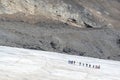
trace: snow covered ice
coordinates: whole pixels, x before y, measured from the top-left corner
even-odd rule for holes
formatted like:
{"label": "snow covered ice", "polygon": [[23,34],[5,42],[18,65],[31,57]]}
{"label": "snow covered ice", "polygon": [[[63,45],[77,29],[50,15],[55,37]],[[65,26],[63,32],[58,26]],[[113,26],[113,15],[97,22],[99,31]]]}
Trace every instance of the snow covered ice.
{"label": "snow covered ice", "polygon": [[[10,47],[0,46],[0,80],[120,80],[120,62],[118,61],[107,60],[97,59],[93,58],[76,56],[63,54],[58,53],[41,51],[25,49],[22,49]],[[67,63],[70,61],[75,61],[75,64],[73,64]],[[96,65],[100,65],[100,68],[98,69],[95,68]],[[90,67],[88,66],[86,66],[86,64],[91,65]],[[81,64],[81,65],[79,64],[80,62]],[[95,65],[94,66],[94,67],[91,66]]]}

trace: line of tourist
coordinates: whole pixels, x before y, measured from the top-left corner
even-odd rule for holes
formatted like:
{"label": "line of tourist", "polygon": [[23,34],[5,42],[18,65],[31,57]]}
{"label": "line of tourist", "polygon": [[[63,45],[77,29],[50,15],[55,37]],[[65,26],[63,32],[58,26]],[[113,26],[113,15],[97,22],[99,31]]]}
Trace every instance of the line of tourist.
{"label": "line of tourist", "polygon": [[[94,65],[86,63],[79,62],[78,61],[80,67],[81,66],[91,68],[100,69],[100,65]],[[69,59],[68,64],[73,64],[74,66],[77,62],[76,61],[72,61],[70,60]]]}

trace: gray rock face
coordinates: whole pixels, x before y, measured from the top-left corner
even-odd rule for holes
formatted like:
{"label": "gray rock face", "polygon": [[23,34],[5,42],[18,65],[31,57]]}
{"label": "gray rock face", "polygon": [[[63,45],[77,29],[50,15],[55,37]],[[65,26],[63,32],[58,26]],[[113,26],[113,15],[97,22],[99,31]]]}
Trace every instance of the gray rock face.
{"label": "gray rock face", "polygon": [[44,22],[44,21],[38,24],[31,25],[27,23],[21,22],[2,22],[1,20],[0,25],[0,45],[7,46],[21,47],[25,48],[41,50],[48,51],[53,51],[58,52],[65,53],[73,55],[86,56],[99,58],[106,59],[120,60],[120,34],[119,30],[111,29],[81,29],[76,27],[70,26],[66,24],[59,22],[54,22],[53,24],[53,21],[49,22],[48,21]]}
{"label": "gray rock face", "polygon": [[25,48],[41,50],[58,52],[82,56],[87,56],[106,59],[120,60],[120,30],[119,25],[120,17],[119,0],[0,0],[0,45],[7,46],[21,47]]}
{"label": "gray rock face", "polygon": [[[98,11],[96,12],[95,13],[94,8],[88,8],[88,6],[84,6],[84,4],[87,5],[83,2],[91,2],[84,0],[86,1],[68,0],[1,0],[0,3],[1,4],[0,9],[0,18],[3,20],[18,20],[26,22],[35,23],[39,22],[41,18],[40,16],[44,16],[48,18],[50,18],[56,20],[63,21],[61,22],[67,23],[74,26],[81,27],[86,27],[85,24],[87,24],[93,27],[93,28],[97,28],[106,27],[108,26],[109,22],[107,22],[103,17],[99,17],[101,16],[102,12]],[[98,8],[101,8],[101,5],[99,5]],[[97,2],[93,2],[93,4],[95,3]],[[90,3],[87,4],[90,5]],[[100,3],[99,1],[98,3]],[[105,10],[104,8],[103,10]]]}

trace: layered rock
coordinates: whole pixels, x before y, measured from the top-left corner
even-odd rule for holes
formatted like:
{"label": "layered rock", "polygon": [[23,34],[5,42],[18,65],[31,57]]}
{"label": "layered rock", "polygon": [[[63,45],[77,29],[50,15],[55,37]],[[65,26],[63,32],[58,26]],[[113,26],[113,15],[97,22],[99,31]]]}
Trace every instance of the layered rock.
{"label": "layered rock", "polygon": [[[95,28],[107,27],[111,24],[104,18],[100,16],[101,12],[99,10],[98,15],[95,11],[94,8],[90,8],[83,2],[88,2],[86,1],[88,0],[84,1],[72,0],[68,1],[64,0],[1,0],[0,3],[0,18],[3,20],[12,20],[23,21],[32,23],[36,23],[40,21],[42,15],[43,16],[54,20],[58,20],[68,24],[73,25],[79,27],[87,27],[92,26],[90,27]],[[89,5],[91,3],[87,4]],[[86,26],[87,25],[89,26]]]}

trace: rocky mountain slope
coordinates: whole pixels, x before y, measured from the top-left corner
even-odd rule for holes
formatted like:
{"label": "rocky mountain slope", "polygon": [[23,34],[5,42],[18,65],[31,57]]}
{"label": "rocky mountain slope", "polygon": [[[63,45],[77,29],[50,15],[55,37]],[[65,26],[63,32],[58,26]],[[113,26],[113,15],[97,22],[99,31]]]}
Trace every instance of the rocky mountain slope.
{"label": "rocky mountain slope", "polygon": [[84,56],[96,57],[98,58],[109,59],[120,60],[120,25],[119,20],[120,22],[120,11],[119,6],[120,8],[120,1],[118,0],[0,0],[0,44],[6,46],[11,46],[27,48],[34,49],[49,51],[61,52],[64,53],[77,55]]}
{"label": "rocky mountain slope", "polygon": [[11,20],[11,19],[15,20],[19,20],[32,23],[31,22],[35,23],[39,22],[41,18],[40,16],[43,16],[47,18],[51,18],[52,19],[61,21],[66,23],[71,24],[75,26],[82,27],[87,24],[93,27],[97,28],[110,26],[110,28],[113,24],[114,26],[116,25],[112,22],[118,23],[117,22],[119,23],[120,18],[118,16],[120,15],[119,6],[120,8],[119,1],[120,0],[89,0],[91,1],[85,0],[65,0],[0,0],[0,14],[1,14],[0,18],[3,20]]}

